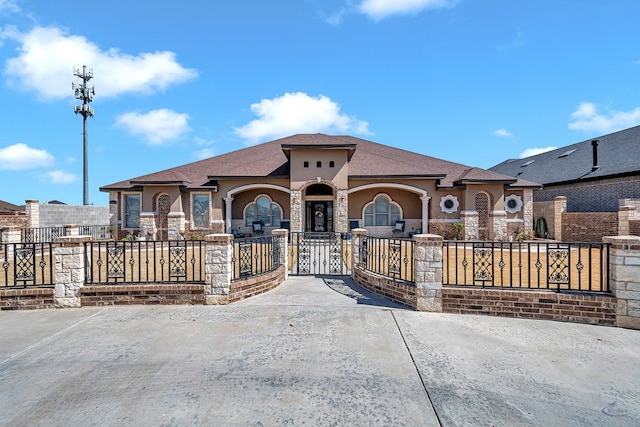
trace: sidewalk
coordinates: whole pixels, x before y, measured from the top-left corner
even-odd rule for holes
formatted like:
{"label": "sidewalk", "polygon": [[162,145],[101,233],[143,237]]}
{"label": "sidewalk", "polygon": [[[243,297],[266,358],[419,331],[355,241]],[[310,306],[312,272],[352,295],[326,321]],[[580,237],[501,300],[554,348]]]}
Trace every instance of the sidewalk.
{"label": "sidewalk", "polygon": [[228,306],[137,306],[13,312],[0,312],[0,425],[121,425],[245,425],[335,425],[428,426],[432,425],[565,426],[606,425],[621,426],[640,425],[640,335],[638,331],[564,323],[415,312],[364,291],[347,280],[294,277],[270,293]]}

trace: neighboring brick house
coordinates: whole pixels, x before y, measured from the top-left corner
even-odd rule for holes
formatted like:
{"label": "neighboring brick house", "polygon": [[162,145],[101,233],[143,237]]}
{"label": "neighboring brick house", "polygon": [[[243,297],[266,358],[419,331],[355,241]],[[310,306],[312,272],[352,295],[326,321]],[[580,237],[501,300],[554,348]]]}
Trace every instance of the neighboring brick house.
{"label": "neighboring brick house", "polygon": [[147,238],[166,239],[188,238],[189,234],[251,232],[253,221],[262,221],[268,233],[273,228],[289,227],[292,232],[311,231],[347,232],[354,227],[366,228],[372,236],[391,236],[397,221],[405,221],[404,235],[432,232],[452,236],[454,223],[464,222],[466,238],[507,239],[510,233],[533,230],[532,192],[539,184],[493,172],[462,165],[349,136],[331,136],[323,134],[301,134],[280,139],[177,167],[101,187],[101,191],[109,193],[112,224],[121,232],[139,232]]}
{"label": "neighboring brick house", "polygon": [[542,188],[534,191],[534,202],[552,201],[559,196],[566,197],[566,212],[617,212],[622,199],[640,199],[640,125],[628,129],[584,141],[530,157],[519,159],[509,159],[489,169],[494,172],[536,182],[542,184]]}

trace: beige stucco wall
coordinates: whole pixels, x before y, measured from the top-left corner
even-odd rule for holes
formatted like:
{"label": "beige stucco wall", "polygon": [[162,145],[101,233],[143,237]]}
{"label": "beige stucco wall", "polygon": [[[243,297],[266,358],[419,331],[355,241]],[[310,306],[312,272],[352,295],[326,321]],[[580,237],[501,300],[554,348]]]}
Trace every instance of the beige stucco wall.
{"label": "beige stucco wall", "polygon": [[[296,149],[291,151],[290,156],[290,175],[291,179],[290,188],[293,190],[299,190],[306,186],[309,181],[317,181],[318,176],[325,181],[329,181],[338,189],[347,189],[348,185],[348,150],[344,149],[323,149],[319,150],[315,149]],[[329,167],[331,161],[334,161],[334,168]],[[308,167],[304,167],[304,161],[308,161]],[[321,162],[321,167],[317,167],[317,162]]]}

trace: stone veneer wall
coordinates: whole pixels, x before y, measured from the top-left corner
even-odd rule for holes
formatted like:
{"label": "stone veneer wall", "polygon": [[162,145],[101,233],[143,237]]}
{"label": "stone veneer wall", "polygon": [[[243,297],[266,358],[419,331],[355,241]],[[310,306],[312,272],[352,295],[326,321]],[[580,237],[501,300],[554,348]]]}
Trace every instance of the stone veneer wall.
{"label": "stone veneer wall", "polygon": [[634,236],[618,236],[614,237],[604,237],[603,242],[611,244],[609,261],[610,267],[610,287],[618,302],[617,309],[617,326],[636,329],[640,329],[640,237]]}
{"label": "stone veneer wall", "polygon": [[575,293],[557,293],[550,291],[533,291],[451,287],[445,286],[442,291],[443,295],[443,312],[458,314],[472,314],[549,320],[612,326],[616,326],[616,298],[608,295],[591,295]]}

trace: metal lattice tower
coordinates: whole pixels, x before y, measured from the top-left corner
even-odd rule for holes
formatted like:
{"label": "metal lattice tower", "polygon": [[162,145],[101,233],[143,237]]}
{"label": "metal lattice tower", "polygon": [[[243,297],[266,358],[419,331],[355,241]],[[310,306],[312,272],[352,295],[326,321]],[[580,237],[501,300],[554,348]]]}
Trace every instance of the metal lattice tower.
{"label": "metal lattice tower", "polygon": [[75,98],[82,101],[82,105],[74,105],[74,113],[83,115],[83,205],[89,205],[88,186],[88,144],[87,117],[94,117],[94,110],[89,104],[93,99],[93,95],[95,95],[95,86],[88,87],[87,82],[93,78],[93,70],[87,70],[87,66],[83,66],[81,71],[74,67],[74,76],[80,79],[72,84],[72,90],[74,90]]}

